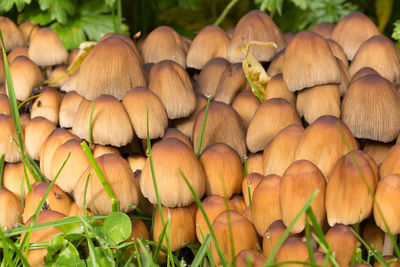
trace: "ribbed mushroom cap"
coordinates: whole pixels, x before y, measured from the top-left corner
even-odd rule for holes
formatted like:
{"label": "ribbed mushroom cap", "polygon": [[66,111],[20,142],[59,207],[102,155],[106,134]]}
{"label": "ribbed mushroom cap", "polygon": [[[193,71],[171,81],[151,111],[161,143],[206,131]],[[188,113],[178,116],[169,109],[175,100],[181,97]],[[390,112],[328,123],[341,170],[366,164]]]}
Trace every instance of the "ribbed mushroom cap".
{"label": "ribbed mushroom cap", "polygon": [[28,58],[29,58],[28,52],[28,48],[26,47],[18,46],[20,47],[15,47],[7,56],[7,58],[10,65],[16,57],[17,58],[19,56],[24,56]]}
{"label": "ribbed mushroom cap", "polygon": [[9,99],[7,96],[8,95],[4,95],[0,94],[0,114],[9,115],[11,116],[11,109]]}
{"label": "ribbed mushroom cap", "polygon": [[[293,236],[289,236],[284,242],[281,246],[276,255],[276,261],[277,263],[287,261],[299,261],[303,262],[307,260],[308,256],[308,252],[306,243],[301,237]],[[286,267],[296,267],[299,265],[295,264],[285,264]]]}
{"label": "ribbed mushroom cap", "polygon": [[377,141],[388,142],[392,141],[398,136],[400,129],[400,95],[392,83],[378,75],[367,75],[351,83],[343,100],[342,105],[342,117],[343,121],[349,128],[355,137],[369,139]]}
{"label": "ribbed mushroom cap", "polygon": [[152,91],[145,87],[136,87],[130,90],[124,97],[122,102],[129,116],[130,121],[137,136],[142,139],[147,139],[147,108],[149,108],[149,113],[148,117],[149,125],[149,138],[152,139],[163,137],[164,133],[168,126],[168,120],[166,112],[162,103],[158,97]]}
{"label": "ribbed mushroom cap", "polygon": [[275,174],[281,176],[282,176],[286,170],[294,161],[296,149],[299,142],[304,132],[304,128],[298,124],[293,124],[281,130],[274,138],[266,147],[263,152],[263,175]]}
{"label": "ribbed mushroom cap", "polygon": [[[145,223],[141,220],[137,219],[131,219],[132,229],[131,235],[130,236],[127,240],[128,242],[132,242],[132,241],[136,242],[139,240],[143,241],[144,240],[150,240],[150,234]],[[136,251],[135,247],[133,246],[124,251],[127,258],[128,259],[132,254],[135,255]]]}
{"label": "ribbed mushroom cap", "polygon": [[203,28],[196,36],[190,46],[186,59],[186,64],[188,68],[202,69],[207,62],[213,58],[219,57],[223,58],[227,58],[228,48],[230,41],[228,36],[222,29],[217,26],[210,25]]}
{"label": "ribbed mushroom cap", "polygon": [[291,104],[295,105],[296,103],[296,97],[294,93],[288,90],[288,88],[284,80],[283,81],[283,77],[282,73],[279,73],[270,78],[272,79],[267,83],[265,96],[265,100],[268,100],[274,98],[281,98],[286,100],[287,101]]}
{"label": "ribbed mushroom cap", "polygon": [[114,97],[110,95],[101,95],[97,97],[96,96],[94,110],[93,107],[93,103],[88,101],[82,101],[76,113],[73,123],[73,127],[72,129],[75,134],[81,138],[89,140],[89,132],[90,116],[93,109],[92,124],[92,138],[94,144],[111,145],[119,147],[127,144],[131,142],[133,138],[133,130],[127,113],[122,103]]}
{"label": "ribbed mushroom cap", "polygon": [[31,120],[30,118],[30,114],[28,113],[20,113],[20,119],[21,127],[24,132],[25,128],[30,121]]}
{"label": "ribbed mushroom cap", "polygon": [[164,60],[154,65],[150,70],[148,87],[153,93],[157,95],[163,104],[167,113],[169,119],[173,119],[187,117],[193,112],[196,106],[196,100],[188,72],[179,65],[173,61],[169,60]]}
{"label": "ribbed mushroom cap", "polygon": [[349,65],[349,63],[345,53],[342,47],[335,41],[331,39],[326,39],[327,43],[328,41],[329,46],[331,49],[334,56],[341,60],[341,61],[344,65],[346,70],[348,69]]}
{"label": "ribbed mushroom cap", "polygon": [[[79,206],[75,203],[77,202],[73,202],[73,204],[71,206],[70,211],[68,215],[68,217],[72,216],[76,216],[81,215],[79,216],[84,216],[85,213],[83,209],[79,208]],[[94,216],[94,214],[90,211],[86,209],[89,216]]]}
{"label": "ribbed mushroom cap", "polygon": [[[311,207],[319,224],[322,225],[325,219],[325,195],[326,181],[324,176],[320,170],[312,162],[305,160],[299,160],[291,164],[285,172],[282,177],[279,196],[283,221],[287,227],[294,219],[306,202],[316,190],[319,190],[317,197],[312,202]],[[304,230],[306,219],[304,213],[295,224],[291,230],[292,233],[299,233]]]}
{"label": "ribbed mushroom cap", "polygon": [[[326,190],[326,205],[327,217],[329,225],[333,227],[336,223],[347,224],[345,225],[354,224],[360,222],[369,216],[372,210],[373,201],[372,196],[369,192],[369,188],[374,192],[376,187],[377,179],[369,162],[365,157],[363,152],[359,150],[354,150],[341,157],[336,163],[332,169],[328,177],[328,182]],[[365,183],[366,181],[368,183],[368,187]]]}
{"label": "ribbed mushroom cap", "polygon": [[14,89],[16,97],[16,99],[22,101],[28,98],[32,94],[33,89],[41,85],[43,81],[43,77],[41,72],[38,66],[32,61],[28,58],[24,56],[19,56],[10,64],[10,69],[13,80]]}
{"label": "ribbed mushroom cap", "polygon": [[339,86],[335,84],[326,84],[324,85],[319,85],[299,91],[297,95],[296,107],[299,114],[304,117],[306,121],[310,124],[312,123],[321,116],[326,115],[331,115],[340,118],[340,93]]}
{"label": "ribbed mushroom cap", "polygon": [[24,141],[26,152],[35,160],[40,160],[40,151],[43,144],[48,136],[57,128],[56,125],[45,118],[39,116],[32,119],[27,125],[25,129]]}
{"label": "ribbed mushroom cap", "polygon": [[75,91],[70,91],[64,95],[61,101],[59,112],[59,121],[60,127],[67,128],[72,128],[75,115],[82,100],[84,98]]}
{"label": "ribbed mushroom cap", "polygon": [[18,148],[17,144],[13,141],[13,139],[18,140],[12,117],[9,115],[2,114],[0,117],[0,155],[5,154],[5,162],[9,162],[14,163],[20,161],[20,155],[18,152]]}
{"label": "ribbed mushroom cap", "polygon": [[[295,160],[306,159],[315,164],[327,178],[333,166],[340,157],[348,152],[349,149],[358,149],[358,144],[347,126],[340,120],[332,116],[323,116],[314,121],[305,131],[298,144],[295,156]],[[349,143],[350,147],[346,147],[346,143]]]}
{"label": "ribbed mushroom cap", "polygon": [[322,22],[313,26],[311,30],[312,31],[319,34],[320,35],[325,38],[330,38],[331,35],[335,27],[335,24],[330,22]]}
{"label": "ribbed mushroom cap", "polygon": [[278,27],[270,17],[264,12],[258,10],[254,10],[249,12],[241,18],[237,24],[229,46],[228,55],[230,62],[235,63],[240,62],[240,59],[236,57],[235,53],[238,46],[246,44],[249,41],[274,42],[277,46],[277,48],[269,48],[257,46],[251,46],[250,49],[251,54],[259,61],[270,61],[275,54],[286,46],[282,33]]}
{"label": "ribbed mushroom cap", "polygon": [[175,128],[168,128],[163,138],[164,139],[171,138],[175,138],[179,140],[185,144],[191,149],[193,148],[193,144],[192,143],[187,136],[185,136],[182,132]]}
{"label": "ribbed mushroom cap", "polygon": [[[227,258],[230,263],[236,255],[243,249],[257,249],[258,244],[259,245],[257,233],[250,221],[235,211],[230,210],[230,211],[223,211],[220,215],[217,216],[212,224],[217,240],[221,248],[222,252]],[[213,257],[216,264],[220,264],[220,259],[217,253],[214,242],[211,240],[210,249]],[[235,252],[235,255],[232,255],[232,251],[229,237],[229,224],[231,224],[231,228],[233,237],[233,244]],[[228,218],[228,212],[230,213]]]}
{"label": "ribbed mushroom cap", "polygon": [[[30,239],[29,239],[31,243],[44,242],[49,242],[54,235],[61,233],[63,233],[62,230],[58,229],[54,227],[49,227],[43,229],[37,230],[33,230],[30,235]],[[45,261],[45,257],[47,254],[47,248],[42,248],[40,249],[31,249],[28,253],[27,260],[30,266],[42,266],[46,263]],[[55,221],[62,219],[66,217],[65,215],[55,211],[47,210],[41,210],[34,224],[38,224]],[[20,242],[24,241],[25,233],[21,234]],[[24,224],[28,227],[31,223],[31,218]]]}
{"label": "ribbed mushroom cap", "polygon": [[29,45],[30,41],[30,40],[36,33],[40,28],[39,26],[34,24],[29,21],[25,21],[18,26],[20,31],[25,45]]}
{"label": "ribbed mushroom cap", "polygon": [[[56,78],[61,75],[65,74],[67,72],[68,66],[64,64],[62,65],[60,65],[53,69],[48,79],[50,81]],[[55,87],[60,88],[64,85],[63,84],[67,82],[70,76],[69,75],[67,76],[62,78],[56,82],[51,83],[51,85]]]}
{"label": "ribbed mushroom cap", "polygon": [[31,119],[38,117],[43,117],[47,119],[56,125],[58,124],[59,118],[59,110],[61,102],[61,97],[59,92],[54,88],[50,87],[46,87],[40,91],[40,96],[36,98],[31,108]]}
{"label": "ribbed mushroom cap", "polygon": [[[340,224],[336,224],[336,225],[329,229],[325,236],[327,242],[332,252],[335,256],[336,261],[339,263],[339,266],[348,266],[352,260],[354,251],[358,245],[358,241],[356,237],[353,233],[351,227],[344,225]],[[325,251],[321,248],[319,248],[320,251]]]}
{"label": "ribbed mushroom cap", "polygon": [[102,155],[112,153],[117,155],[121,155],[121,154],[117,147],[115,147],[108,145],[102,145],[96,144],[93,150],[93,156],[96,158],[102,156]]}
{"label": "ribbed mushroom cap", "polygon": [[170,27],[166,26],[160,26],[153,30],[146,38],[142,46],[142,51],[144,59],[144,63],[157,63],[164,60],[171,60],[182,66],[184,69],[186,66],[186,53],[184,47],[184,43],[179,35],[175,30]]}
{"label": "ribbed mushroom cap", "polygon": [[[135,185],[133,173],[127,161],[120,156],[113,154],[106,154],[96,158],[96,161],[102,171],[117,199],[119,203],[119,209],[123,212],[128,212],[133,210],[138,205],[139,197],[139,188]],[[91,210],[95,214],[107,214],[111,213],[111,200],[104,188],[92,166],[90,164],[82,174],[77,182],[73,191],[73,194],[77,204],[81,208],[83,207],[85,186],[86,180],[89,174],[90,174],[86,196],[86,207]]]}
{"label": "ribbed mushroom cap", "polygon": [[74,48],[76,49],[71,50],[68,55],[67,65],[70,66],[74,61],[77,57],[79,53],[80,49],[78,48]]}
{"label": "ribbed mushroom cap", "polygon": [[266,101],[259,106],[250,123],[247,131],[246,142],[248,149],[254,153],[263,150],[268,143],[273,140],[277,133],[291,124],[297,124],[301,125],[301,121],[293,105],[289,104],[286,100],[275,98]]}
{"label": "ribbed mushroom cap", "polygon": [[375,35],[380,35],[379,31],[373,22],[365,15],[359,12],[355,12],[345,17],[339,21],[332,33],[330,37],[341,45],[349,60],[353,60],[356,53],[362,43],[371,37]]}
{"label": "ribbed mushroom cap", "polygon": [[379,165],[383,162],[387,155],[389,151],[392,147],[393,145],[390,143],[377,142],[375,141],[369,140],[364,144],[363,151],[363,152],[373,158],[377,165]]}
{"label": "ribbed mushroom cap", "polygon": [[400,83],[400,54],[397,48],[393,42],[388,38],[384,36],[373,36],[363,43],[358,50],[354,58],[349,70],[350,75],[352,76],[360,69],[364,67],[370,67],[378,72],[382,76],[394,83]]}
{"label": "ribbed mushroom cap", "polygon": [[[374,218],[376,223],[384,232],[388,232],[385,226],[385,220],[389,228],[391,233],[395,235],[400,233],[400,207],[398,204],[400,200],[400,174],[388,174],[381,179],[378,184],[375,192],[376,204],[374,204]],[[382,213],[381,217],[381,215],[378,209],[380,209]]]}
{"label": "ribbed mushroom cap", "polygon": [[[152,150],[152,154],[154,165],[154,170],[160,197],[160,201],[164,207],[180,207],[188,205],[194,201],[194,198],[178,170],[180,168],[199,197],[203,195],[205,187],[205,178],[199,162],[191,149],[181,141],[175,138],[167,138],[157,143]],[[157,203],[150,166],[150,161],[147,157],[145,165],[142,171],[140,182],[140,187],[143,194],[153,204]]]}
{"label": "ribbed mushroom cap", "polygon": [[[172,208],[162,207],[164,223],[165,222],[170,219],[168,226],[171,232],[170,245],[171,251],[176,251],[186,246],[187,245],[196,242],[195,217],[197,206],[194,202],[191,205],[183,207]],[[163,226],[160,214],[158,208],[155,213],[153,236],[153,240],[158,240],[163,230]],[[162,241],[162,245],[167,246],[167,242],[165,236]]]}
{"label": "ribbed mushroom cap", "polygon": [[[264,176],[260,174],[255,172],[252,172],[245,176],[242,182],[242,191],[243,197],[245,201],[246,206],[250,206],[250,199],[252,199],[253,194],[257,186],[261,181],[263,177]],[[249,195],[250,192],[250,197]]]}
{"label": "ribbed mushroom cap", "polygon": [[[4,166],[2,182],[2,185],[10,191],[17,197],[21,199],[21,192],[22,190],[25,197],[28,192],[25,175],[24,172],[24,168],[23,164],[20,162],[18,163],[6,163]],[[27,174],[29,183],[33,184],[35,181],[31,173],[27,170]]]}
{"label": "ribbed mushroom cap", "polygon": [[243,177],[243,166],[240,157],[235,150],[223,143],[216,143],[211,145],[201,153],[199,160],[204,173],[205,181],[205,193],[207,196],[214,195],[218,195],[229,198],[234,194],[237,194],[241,192],[241,185]]}
{"label": "ribbed mushroom cap", "polygon": [[226,59],[222,58],[213,58],[204,65],[200,73],[195,85],[195,90],[201,93],[206,96],[208,95],[212,98],[214,98],[216,91],[217,91],[220,79],[224,72],[230,65],[230,64]]}
{"label": "ribbed mushroom cap", "polygon": [[338,63],[341,75],[341,82],[339,86],[340,94],[342,98],[345,94],[348,88],[350,81],[350,77],[348,71],[343,63],[340,59],[336,57],[336,59]]}
{"label": "ribbed mushroom cap", "polygon": [[235,262],[237,267],[247,267],[249,262],[251,266],[255,266],[253,267],[259,266],[263,266],[267,259],[263,254],[257,250],[251,249],[245,249],[240,251],[238,255],[236,256],[236,260]]}
{"label": "ribbed mushroom cap", "polygon": [[[212,224],[217,216],[226,210],[226,203],[224,197],[217,195],[212,195],[205,198],[202,202],[203,207],[206,214],[211,224]],[[210,233],[210,232],[204,217],[203,214],[199,208],[197,208],[195,220],[196,226],[196,236],[200,243],[203,243],[204,240],[203,237]],[[232,205],[228,201],[228,208],[233,209]]]}
{"label": "ribbed mushroom cap", "polygon": [[6,52],[10,52],[13,48],[24,45],[24,42],[21,33],[19,29],[13,21],[6,17],[2,16],[0,16],[0,30],[2,33],[3,38]]}
{"label": "ribbed mushroom cap", "polygon": [[[273,249],[276,245],[286,229],[286,227],[282,220],[277,220],[272,223],[268,228],[263,235],[263,254],[268,258]],[[294,234],[289,233],[289,236]]]}
{"label": "ribbed mushroom cap", "polygon": [[[66,193],[56,185],[53,185],[50,190],[49,194],[47,195],[46,200],[43,206],[43,210],[49,210],[56,211],[66,216],[69,214],[70,208],[73,202],[69,195]],[[25,222],[34,215],[39,204],[48,188],[51,183],[39,181],[32,184],[32,191],[26,195],[25,202],[24,212],[23,217],[23,221]]]}
{"label": "ribbed mushroom cap", "polygon": [[271,77],[276,75],[277,74],[282,73],[282,70],[284,58],[284,54],[286,49],[282,49],[273,57],[270,63],[268,68],[267,73]]}
{"label": "ribbed mushroom cap", "polygon": [[281,207],[279,199],[280,197],[281,177],[276,175],[268,175],[261,179],[253,193],[251,210],[252,220],[255,227],[259,235],[262,236],[270,225],[275,221],[282,219]]}
{"label": "ribbed mushroom cap", "polygon": [[242,215],[245,211],[247,207],[244,199],[242,195],[237,194],[237,195],[232,196],[229,202],[231,205],[233,210],[234,210]]}
{"label": "ribbed mushroom cap", "polygon": [[80,145],[81,141],[75,139],[71,139],[63,144],[54,152],[53,157],[51,161],[50,174],[50,178],[51,180],[56,176],[58,172],[70,153],[68,160],[61,171],[55,184],[59,186],[63,190],[68,193],[72,193],[73,190],[82,173],[85,171],[89,164],[89,162],[83,150]]}
{"label": "ribbed mushroom cap", "polygon": [[244,91],[240,93],[234,98],[234,99],[232,103],[232,107],[237,111],[240,116],[245,127],[247,129],[248,126],[256,111],[260,105],[261,104],[258,98],[250,91]]}
{"label": "ribbed mushroom cap", "polygon": [[192,136],[193,132],[194,125],[198,114],[203,107],[206,106],[208,99],[204,95],[200,93],[195,91],[196,103],[196,107],[192,114],[189,117],[185,118],[178,119],[174,121],[174,125],[175,127],[189,138]]}
{"label": "ribbed mushroom cap", "polygon": [[257,152],[259,153],[249,153],[247,156],[247,173],[250,173],[255,172],[261,174],[263,174],[263,153],[261,152]]}
{"label": "ribbed mushroom cap", "polygon": [[29,58],[33,61],[40,66],[51,66],[66,63],[68,54],[61,41],[59,37],[52,29],[48,28],[40,28],[34,35],[31,39],[28,52],[29,52]]}
{"label": "ribbed mushroom cap", "polygon": [[40,168],[44,175],[49,179],[51,175],[51,161],[53,157],[54,153],[58,148],[60,146],[67,141],[71,139],[78,139],[78,137],[66,130],[62,128],[57,128],[48,136],[41,147],[40,152]]}
{"label": "ribbed mushroom cap", "polygon": [[382,178],[389,174],[393,174],[400,173],[400,163],[399,159],[400,155],[400,144],[395,144],[389,151],[383,161],[380,167],[380,178]]}
{"label": "ribbed mushroom cap", "polygon": [[[201,151],[212,144],[219,142],[225,143],[235,150],[242,159],[246,153],[245,132],[245,128],[238,113],[230,106],[221,102],[211,102],[209,106],[208,114],[204,131],[204,135],[203,135]],[[205,114],[205,107],[200,110],[196,120],[193,131],[192,139],[194,147],[197,148],[200,134]]]}
{"label": "ribbed mushroom cap", "polygon": [[373,246],[379,251],[381,251],[383,246],[385,235],[385,233],[376,225],[375,221],[371,216],[366,222],[363,228],[362,237],[367,244],[371,247]]}
{"label": "ribbed mushroom cap", "polygon": [[0,226],[2,231],[10,230],[17,227],[22,221],[23,207],[22,207],[20,199],[5,187],[1,187],[0,190]]}
{"label": "ribbed mushroom cap", "polygon": [[241,64],[232,64],[224,70],[220,78],[216,92],[214,98],[215,101],[219,101],[227,104],[231,104],[236,95],[242,90],[246,88],[247,83],[243,69]]}
{"label": "ribbed mushroom cap", "polygon": [[375,70],[369,67],[364,67],[360,69],[351,77],[350,83],[351,82],[353,82],[358,79],[371,74],[378,75],[380,74]]}
{"label": "ribbed mushroom cap", "polygon": [[77,92],[88,99],[91,100],[103,94],[108,94],[112,95],[118,99],[122,99],[127,92],[133,87],[146,85],[144,74],[141,64],[139,54],[136,47],[119,37],[111,36],[96,45],[82,63],[78,75],[76,87]]}
{"label": "ribbed mushroom cap", "polygon": [[288,87],[289,91],[296,91],[322,84],[340,84],[341,78],[339,67],[327,41],[319,35],[310,31],[303,31],[298,33],[287,47],[284,55],[284,59],[282,68],[283,78]]}

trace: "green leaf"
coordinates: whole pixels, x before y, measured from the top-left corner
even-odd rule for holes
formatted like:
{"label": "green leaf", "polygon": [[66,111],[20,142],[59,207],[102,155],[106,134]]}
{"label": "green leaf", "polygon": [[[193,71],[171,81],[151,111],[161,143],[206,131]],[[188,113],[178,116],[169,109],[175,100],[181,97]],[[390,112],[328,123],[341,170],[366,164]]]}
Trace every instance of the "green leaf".
{"label": "green leaf", "polygon": [[68,24],[63,25],[57,22],[53,23],[50,27],[52,29],[57,33],[63,43],[64,47],[68,50],[75,49],[73,48],[79,47],[79,46],[82,42],[86,41],[86,37],[82,28],[80,21],[71,19],[66,23]]}
{"label": "green leaf", "polygon": [[56,0],[52,6],[51,11],[52,9],[52,18],[61,23],[62,24],[66,24],[67,20],[67,15],[66,11],[63,7],[61,3],[61,2]]}
{"label": "green leaf", "polygon": [[41,10],[43,11],[49,9],[53,0],[39,0],[38,2]]}
{"label": "green leaf", "polygon": [[63,8],[69,15],[74,15],[76,11],[76,7],[77,5],[76,1],[67,0],[63,0],[60,2]]}
{"label": "green leaf", "polygon": [[307,0],[292,0],[293,3],[300,8],[304,10],[307,9],[308,5],[307,4]]}
{"label": "green leaf", "polygon": [[0,1],[0,11],[4,11],[6,12],[10,11],[13,5],[13,0],[4,0]]}
{"label": "green leaf", "polygon": [[60,253],[57,258],[56,262],[56,266],[67,266],[82,267],[86,266],[85,261],[80,259],[80,257],[79,253],[75,247],[70,243],[68,241],[68,244]]}
{"label": "green leaf", "polygon": [[104,35],[109,32],[113,32],[114,28],[113,27],[113,21],[111,16],[97,15],[86,15],[81,18],[81,22],[82,28],[90,41],[91,40],[97,41]]}
{"label": "green leaf", "polygon": [[131,234],[132,228],[131,221],[129,217],[129,216],[124,213],[120,212],[112,212],[105,220],[103,226],[104,231],[114,242],[118,244],[128,239]]}
{"label": "green leaf", "polygon": [[54,235],[49,242],[48,245],[47,249],[46,262],[52,262],[54,257],[58,251],[62,249],[68,242],[69,241],[65,240],[64,235],[63,233],[59,233],[55,235]]}
{"label": "green leaf", "polygon": [[391,16],[392,11],[393,7],[393,0],[376,0],[375,4],[376,12],[378,23],[378,27],[381,32],[383,32]]}
{"label": "green leaf", "polygon": [[117,0],[105,0],[105,4],[109,6],[109,7],[113,7],[116,1]]}
{"label": "green leaf", "polygon": [[18,17],[18,20],[21,21],[30,21],[35,24],[37,24],[43,26],[48,24],[52,21],[50,12],[46,11],[46,12],[41,11],[39,8],[31,8],[24,10],[24,12],[20,13]]}
{"label": "green leaf", "polygon": [[65,235],[74,234],[82,234],[84,231],[84,229],[81,223],[79,222],[74,222],[76,223],[71,223],[69,224],[56,226],[55,228],[59,229],[63,231]]}
{"label": "green leaf", "polygon": [[399,41],[400,41],[400,20],[397,20],[394,24],[394,28],[393,32],[392,37],[393,38]]}

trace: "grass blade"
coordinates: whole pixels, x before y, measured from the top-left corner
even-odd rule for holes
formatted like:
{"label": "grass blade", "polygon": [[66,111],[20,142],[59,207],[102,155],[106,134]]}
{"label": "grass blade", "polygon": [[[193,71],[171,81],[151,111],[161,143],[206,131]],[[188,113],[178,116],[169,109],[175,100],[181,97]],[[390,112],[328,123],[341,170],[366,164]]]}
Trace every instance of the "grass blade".
{"label": "grass blade", "polygon": [[25,152],[25,158],[26,158],[28,162],[27,166],[29,171],[32,175],[33,176],[35,181],[39,181],[40,180],[46,182],[50,182],[43,174],[40,169],[40,168],[37,164],[28,153]]}
{"label": "grass blade", "polygon": [[92,126],[93,128],[92,122],[94,110],[96,103],[96,99],[95,101],[94,99],[93,104],[90,115],[89,124],[89,148],[92,149]]}
{"label": "grass blade", "polygon": [[90,149],[85,141],[81,142],[81,146],[92,167],[96,173],[99,179],[107,193],[111,199],[112,209],[113,212],[119,212],[119,204],[117,199],[108,182],[100,168],[95,159]]}
{"label": "grass blade", "polygon": [[309,257],[309,261],[311,264],[315,264],[315,261],[313,249],[311,243],[311,239],[310,226],[308,220],[308,216],[306,216],[305,227],[305,233],[306,241]]}
{"label": "grass blade", "polygon": [[5,154],[2,154],[1,158],[0,159],[0,189],[2,185],[3,173],[4,164]]}
{"label": "grass blade", "polygon": [[264,101],[264,100],[259,91],[258,90],[258,89],[254,83],[248,75],[245,75],[246,78],[250,85],[254,91],[257,97],[262,104]]}
{"label": "grass blade", "polygon": [[[24,266],[30,266],[26,258],[22,255],[21,250],[16,247],[13,241],[12,241],[6,236],[0,226],[0,236],[3,242],[3,243],[8,244],[12,247],[20,258]],[[8,249],[5,250],[3,250],[3,253],[7,250],[8,253]]]}
{"label": "grass blade", "polygon": [[158,256],[162,246],[162,239],[163,241],[165,234],[166,236],[166,233],[168,222],[166,222],[163,227],[162,231],[158,239],[157,245],[153,256],[153,261],[156,262],[158,258]]}
{"label": "grass blade", "polygon": [[202,144],[203,137],[205,129],[207,119],[208,115],[209,107],[211,100],[211,96],[209,95],[207,95],[207,99],[208,98],[206,107],[205,112],[204,118],[202,124],[201,131],[199,136],[197,148],[196,151],[196,155],[198,159],[200,156]]}
{"label": "grass blade", "polygon": [[193,267],[197,267],[200,266],[201,262],[203,261],[205,256],[207,252],[208,246],[212,238],[210,232],[209,235],[208,233],[204,239],[203,238],[203,243],[197,253],[193,261],[191,266]]}
{"label": "grass blade", "polygon": [[366,249],[372,253],[378,262],[379,261],[382,265],[383,266],[388,267],[389,265],[379,251],[376,250],[371,248],[362,238],[355,230],[351,228],[352,229],[350,229],[357,238],[363,245]]}

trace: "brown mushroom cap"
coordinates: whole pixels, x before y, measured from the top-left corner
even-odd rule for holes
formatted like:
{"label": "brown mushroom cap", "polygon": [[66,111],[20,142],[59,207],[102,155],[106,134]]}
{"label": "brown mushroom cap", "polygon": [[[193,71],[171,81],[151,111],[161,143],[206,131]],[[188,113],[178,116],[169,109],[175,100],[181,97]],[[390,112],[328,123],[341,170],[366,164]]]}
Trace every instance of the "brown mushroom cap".
{"label": "brown mushroom cap", "polygon": [[0,16],[0,30],[2,33],[3,38],[6,52],[10,51],[14,48],[19,46],[23,46],[24,43],[21,32],[14,22],[8,18],[3,16]]}
{"label": "brown mushroom cap", "polygon": [[12,117],[10,115],[2,114],[0,117],[0,155],[5,154],[5,162],[9,162],[14,163],[20,161],[20,155],[18,151],[18,147],[14,140],[18,140]]}
{"label": "brown mushroom cap", "polygon": [[24,141],[26,152],[35,160],[40,160],[40,151],[43,144],[48,136],[57,128],[56,125],[45,118],[39,116],[31,119],[25,128],[25,136]]}
{"label": "brown mushroom cap", "polygon": [[259,266],[263,266],[267,259],[266,257],[257,250],[251,249],[245,249],[240,251],[238,255],[236,257],[236,266],[239,267],[246,267],[248,266],[248,262],[250,262],[250,266],[255,266],[253,267]]}
{"label": "brown mushroom cap", "polygon": [[7,58],[10,65],[16,57],[17,58],[19,56],[24,56],[28,58],[29,58],[28,52],[28,48],[27,47],[19,46],[20,47],[16,47],[12,50],[10,52],[7,56]]}
{"label": "brown mushroom cap", "polygon": [[[289,236],[284,242],[278,251],[276,255],[276,262],[291,261],[301,261],[303,262],[307,260],[308,256],[308,252],[306,243],[302,238],[295,236]],[[286,265],[289,266],[299,266],[295,264],[293,265]]]}
{"label": "brown mushroom cap", "polygon": [[218,88],[221,77],[225,71],[230,65],[230,64],[226,59],[222,58],[213,58],[204,65],[200,73],[195,85],[195,90],[198,91],[204,95],[212,98],[213,99]]}
{"label": "brown mushroom cap", "polygon": [[23,207],[22,207],[20,199],[5,187],[1,187],[0,190],[0,226],[2,231],[10,230],[17,227],[22,221]]}
{"label": "brown mushroom cap", "polygon": [[51,66],[66,63],[68,54],[61,41],[59,37],[52,29],[48,28],[40,28],[34,35],[31,39],[28,52],[30,59],[40,66]]}
{"label": "brown mushroom cap", "polygon": [[330,38],[331,35],[335,27],[335,24],[330,22],[322,22],[313,26],[311,30],[316,33],[320,34],[322,37],[326,38]]}
{"label": "brown mushroom cap", "polygon": [[59,110],[61,102],[61,96],[59,92],[54,88],[50,87],[46,87],[40,91],[40,96],[36,98],[31,108],[31,119],[41,116],[47,119],[56,125],[58,124],[59,118]]}
{"label": "brown mushroom cap", "polygon": [[247,130],[248,126],[256,111],[261,104],[258,98],[250,91],[244,91],[240,93],[234,98],[234,99],[231,106],[237,111],[241,118]]}
{"label": "brown mushroom cap", "polygon": [[83,98],[81,95],[80,95],[75,91],[68,91],[63,97],[61,101],[59,112],[59,123],[61,127],[66,128],[72,128],[75,115]]}
{"label": "brown mushroom cap", "polygon": [[21,33],[25,45],[29,45],[30,41],[30,40],[36,33],[40,28],[39,26],[34,24],[29,21],[25,21],[19,25],[19,29]]}
{"label": "brown mushroom cap", "polygon": [[[2,182],[2,186],[6,188],[14,194],[17,198],[22,199],[22,194],[25,197],[28,191],[24,169],[22,162],[18,163],[7,163],[4,165]],[[27,169],[28,182],[32,185],[35,181],[31,173]]]}
{"label": "brown mushroom cap", "polygon": [[215,101],[219,101],[227,104],[231,104],[236,95],[242,90],[244,90],[248,84],[247,84],[244,71],[243,70],[242,64],[236,63],[237,64],[232,64],[225,69],[220,78],[218,85],[217,91],[215,92],[214,99]]}
{"label": "brown mushroom cap", "polygon": [[280,98],[284,99],[290,103],[291,104],[295,105],[296,103],[296,96],[294,92],[289,91],[287,86],[284,80],[283,81],[283,77],[282,73],[277,73],[279,74],[274,75],[268,83],[267,83],[265,96],[265,100],[268,100],[274,98]]}

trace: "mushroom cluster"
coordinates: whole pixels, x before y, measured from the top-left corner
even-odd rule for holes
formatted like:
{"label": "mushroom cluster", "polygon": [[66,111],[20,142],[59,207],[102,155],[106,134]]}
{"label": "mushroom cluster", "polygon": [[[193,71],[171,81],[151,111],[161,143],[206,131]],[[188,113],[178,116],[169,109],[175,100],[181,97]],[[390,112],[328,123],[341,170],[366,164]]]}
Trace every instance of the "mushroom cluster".
{"label": "mushroom cluster", "polygon": [[[70,155],[45,201],[44,210],[40,212],[37,222],[47,222],[82,213],[85,206],[91,214],[106,215],[112,212],[110,198],[80,145],[84,140],[93,143],[91,149],[96,161],[116,196],[121,211],[132,214],[136,208],[151,217],[159,199],[163,208],[154,213],[154,228],[150,237],[148,225],[133,219],[132,226],[140,237],[158,239],[163,230],[163,220],[170,220],[170,247],[174,252],[196,241],[202,243],[209,230],[205,219],[184,179],[183,174],[200,199],[224,255],[239,266],[245,266],[249,258],[256,267],[262,265],[285,230],[314,192],[319,191],[311,207],[340,266],[348,266],[359,243],[350,228],[358,223],[364,240],[387,256],[392,256],[393,248],[387,232],[397,235],[400,231],[400,53],[391,40],[381,34],[373,22],[364,14],[354,13],[343,18],[338,24],[320,23],[310,30],[285,35],[265,12],[251,11],[241,18],[234,29],[227,32],[216,26],[202,28],[193,41],[181,36],[173,29],[164,25],[155,29],[142,42],[121,34],[109,33],[93,44],[86,57],[82,56],[83,47],[67,52],[54,30],[25,22],[18,26],[6,17],[0,17],[0,22],[17,101],[24,102],[34,95],[20,114],[25,152],[39,164],[42,174],[50,181],[56,177],[66,158]],[[50,183],[35,180],[28,171],[26,178],[19,150],[13,139],[18,140],[11,114],[2,59],[0,69],[0,155],[6,154],[0,195],[0,226],[6,230],[29,222]],[[309,252],[303,237],[307,221],[304,214],[294,225],[275,257],[276,261],[307,261]],[[237,50],[253,41],[247,52],[264,66],[268,81],[262,101],[255,95],[246,79],[246,70]],[[45,242],[60,231],[56,227],[32,232],[31,242]],[[33,266],[44,265],[46,250],[29,250],[28,261]],[[322,264],[325,258],[324,249],[314,246],[315,262]],[[210,250],[216,264],[220,264],[215,244],[211,241]],[[274,42],[274,47],[257,46],[256,42]],[[32,190],[28,193],[26,181],[32,184]],[[152,145],[150,159],[147,137]],[[76,72],[68,68],[75,64]],[[85,185],[90,175],[86,195]]]}

